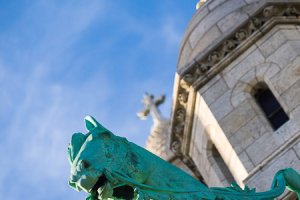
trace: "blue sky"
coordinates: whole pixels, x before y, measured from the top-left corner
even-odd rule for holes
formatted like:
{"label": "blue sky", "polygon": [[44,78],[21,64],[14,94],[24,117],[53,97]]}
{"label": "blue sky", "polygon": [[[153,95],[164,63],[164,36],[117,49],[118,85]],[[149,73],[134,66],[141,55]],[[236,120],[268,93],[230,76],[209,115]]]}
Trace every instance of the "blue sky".
{"label": "blue sky", "polygon": [[151,126],[151,120],[141,121],[136,117],[136,112],[144,108],[140,102],[144,92],[167,95],[167,100],[161,111],[168,118],[170,114],[173,80],[176,68],[178,50],[180,41],[188,22],[195,10],[196,0],[71,0],[26,0],[10,1],[0,0],[0,127],[1,131],[0,150],[1,163],[0,180],[0,199],[18,200],[23,199],[40,200],[49,199],[84,199],[85,194],[76,192],[68,187],[69,165],[66,154],[67,145],[73,132],[85,132],[83,117],[89,113],[110,130],[140,145],[144,145]]}

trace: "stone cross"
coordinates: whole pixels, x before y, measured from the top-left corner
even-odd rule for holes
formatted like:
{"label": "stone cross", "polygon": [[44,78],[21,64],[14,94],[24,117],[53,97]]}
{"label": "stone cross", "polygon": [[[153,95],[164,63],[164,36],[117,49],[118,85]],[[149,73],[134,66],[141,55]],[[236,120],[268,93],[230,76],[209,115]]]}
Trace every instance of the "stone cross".
{"label": "stone cross", "polygon": [[158,108],[158,106],[165,102],[165,95],[159,96],[158,98],[154,98],[154,95],[148,94],[149,93],[145,93],[144,98],[143,96],[142,102],[144,105],[144,110],[141,111],[137,113],[137,115],[140,119],[145,120],[149,114],[152,116],[155,125],[156,124],[160,122],[167,121],[161,114]]}

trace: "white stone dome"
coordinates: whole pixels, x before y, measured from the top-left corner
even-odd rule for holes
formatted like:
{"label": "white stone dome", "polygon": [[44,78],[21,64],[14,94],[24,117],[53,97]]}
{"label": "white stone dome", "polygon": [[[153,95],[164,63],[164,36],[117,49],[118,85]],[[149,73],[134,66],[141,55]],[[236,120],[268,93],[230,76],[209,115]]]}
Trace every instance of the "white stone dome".
{"label": "white stone dome", "polygon": [[238,28],[248,21],[258,12],[270,3],[300,3],[300,0],[208,0],[195,13],[190,22],[185,33],[179,50],[178,67],[177,71],[181,74],[185,69],[194,64],[194,62],[213,49],[223,41]]}

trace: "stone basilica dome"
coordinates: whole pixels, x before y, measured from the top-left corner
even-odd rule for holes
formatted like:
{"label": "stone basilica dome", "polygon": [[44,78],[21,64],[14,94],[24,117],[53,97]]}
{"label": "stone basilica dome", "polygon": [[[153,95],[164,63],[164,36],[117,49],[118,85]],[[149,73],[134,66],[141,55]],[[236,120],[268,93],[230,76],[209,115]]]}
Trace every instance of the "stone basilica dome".
{"label": "stone basilica dome", "polygon": [[[189,23],[183,38],[179,52],[178,65],[178,72],[181,73],[187,68],[192,65],[198,60],[199,60],[208,52],[215,48],[228,37],[232,34],[233,31],[240,27],[244,29],[248,32],[236,37],[235,39],[245,39],[245,34],[249,36],[249,31],[253,31],[261,26],[262,21],[254,21],[257,19],[267,18],[273,16],[276,11],[271,8],[265,9],[268,5],[281,4],[289,2],[290,3],[299,3],[299,0],[208,0],[204,1],[200,1],[200,6],[195,13]],[[243,28],[243,26],[249,23],[249,19],[253,21],[252,27]]]}

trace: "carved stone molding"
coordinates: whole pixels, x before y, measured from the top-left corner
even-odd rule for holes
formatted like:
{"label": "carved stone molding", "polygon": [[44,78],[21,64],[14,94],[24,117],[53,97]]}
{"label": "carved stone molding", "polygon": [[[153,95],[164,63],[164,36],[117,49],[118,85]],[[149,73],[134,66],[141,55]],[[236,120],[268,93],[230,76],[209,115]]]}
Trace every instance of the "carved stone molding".
{"label": "carved stone molding", "polygon": [[185,163],[185,164],[193,173],[196,178],[204,184],[206,184],[203,177],[202,176],[200,172],[192,159],[193,158],[191,158],[188,156],[184,156],[184,158],[183,156],[181,160]]}
{"label": "carved stone molding", "polygon": [[224,41],[217,46],[211,51],[209,52],[199,60],[194,60],[194,64],[187,69],[181,74],[177,90],[178,91],[175,97],[175,106],[173,110],[171,122],[171,146],[172,150],[182,161],[189,160],[189,162],[185,162],[190,169],[195,169],[196,167],[191,158],[185,153],[184,149],[190,148],[188,147],[184,147],[187,143],[189,146],[189,141],[184,141],[187,137],[190,141],[190,129],[186,128],[186,124],[190,124],[193,118],[193,112],[188,109],[194,106],[188,106],[191,91],[196,91],[227,66],[238,56],[246,50],[256,41],[277,24],[300,24],[300,3],[279,4],[273,3],[275,4],[268,4],[242,26],[235,31]]}

